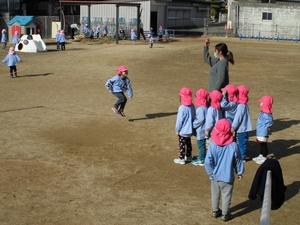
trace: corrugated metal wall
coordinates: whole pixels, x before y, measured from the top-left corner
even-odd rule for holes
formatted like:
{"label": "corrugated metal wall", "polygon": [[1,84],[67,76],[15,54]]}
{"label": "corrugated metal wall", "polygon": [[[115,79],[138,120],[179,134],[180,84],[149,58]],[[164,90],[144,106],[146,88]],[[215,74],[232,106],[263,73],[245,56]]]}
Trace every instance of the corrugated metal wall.
{"label": "corrugated metal wall", "polygon": [[[91,21],[92,27],[97,25],[97,23],[115,23],[116,12],[116,8],[115,5],[108,5],[104,4],[100,5],[101,4],[97,5],[91,5]],[[121,6],[119,11],[120,23],[136,23],[137,15],[137,7],[129,7]],[[150,10],[151,12],[150,5],[150,1],[145,1],[136,3],[141,3],[142,14],[141,17],[141,21],[143,25],[144,30],[146,31],[150,30]],[[88,7],[86,6],[80,6],[80,11],[81,21],[83,21],[88,15]]]}

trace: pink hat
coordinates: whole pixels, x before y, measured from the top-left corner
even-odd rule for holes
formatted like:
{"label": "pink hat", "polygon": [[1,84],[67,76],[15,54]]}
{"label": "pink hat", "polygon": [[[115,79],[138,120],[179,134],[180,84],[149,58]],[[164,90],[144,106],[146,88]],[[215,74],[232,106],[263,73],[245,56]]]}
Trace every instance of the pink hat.
{"label": "pink hat", "polygon": [[228,97],[228,101],[233,102],[237,102],[237,91],[236,87],[232,84],[229,84],[223,88],[222,91],[225,90],[226,90]]}
{"label": "pink hat", "polygon": [[214,143],[220,146],[222,146],[230,144],[233,142],[233,135],[231,131],[231,123],[226,119],[221,119],[217,121],[215,126],[212,131],[211,136],[212,139]]}
{"label": "pink hat", "polygon": [[129,71],[128,70],[128,68],[126,66],[122,65],[120,65],[117,70],[118,74],[122,74],[121,73]]}
{"label": "pink hat", "polygon": [[248,102],[248,95],[249,91],[248,87],[245,86],[245,85],[241,85],[237,87],[238,96],[237,98],[237,102],[240,104],[247,104]]}
{"label": "pink hat", "polygon": [[220,109],[221,107],[220,108],[220,103],[222,98],[222,94],[217,90],[213,90],[210,94],[211,104],[212,107],[216,109]]}
{"label": "pink hat", "polygon": [[4,29],[3,28],[1,32],[4,33],[7,31]]}
{"label": "pink hat", "polygon": [[191,105],[192,103],[192,90],[189,88],[184,87],[182,88],[181,89],[179,93],[180,98],[181,96],[181,104],[187,106]]}
{"label": "pink hat", "polygon": [[63,34],[64,34],[64,30],[60,30],[60,33]]}
{"label": "pink hat", "polygon": [[260,110],[265,113],[272,114],[272,108],[273,100],[272,96],[264,96],[259,100],[260,102]]}
{"label": "pink hat", "polygon": [[201,106],[206,107],[208,104],[208,100],[209,94],[207,90],[203,89],[199,89],[196,93],[195,97],[194,102],[196,106]]}

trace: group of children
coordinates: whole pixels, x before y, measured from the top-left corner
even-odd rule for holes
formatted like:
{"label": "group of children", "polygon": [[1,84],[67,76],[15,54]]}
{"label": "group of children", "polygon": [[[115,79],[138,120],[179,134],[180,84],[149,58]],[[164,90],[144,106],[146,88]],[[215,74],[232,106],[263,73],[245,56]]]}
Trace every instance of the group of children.
{"label": "group of children", "polygon": [[[178,164],[185,164],[190,162],[196,166],[204,166],[207,149],[207,142],[210,142],[211,133],[218,120],[225,118],[231,123],[231,131],[238,146],[241,158],[244,162],[248,159],[248,145],[249,133],[252,129],[250,114],[248,104],[248,96],[249,90],[244,84],[236,87],[231,83],[220,91],[216,90],[209,93],[204,89],[199,89],[196,93],[193,105],[192,96],[192,90],[184,87],[179,92],[181,104],[178,109],[176,124],[176,129],[179,139],[179,157],[173,160]],[[271,96],[265,96],[260,99],[261,109],[257,121],[256,129],[257,141],[260,145],[260,155],[252,159],[257,163],[262,164],[268,154],[267,141],[273,119],[272,116],[272,108],[273,100]],[[198,154],[196,158],[192,159],[192,151],[191,138],[194,134],[197,140]]]}
{"label": "group of children", "polygon": [[57,50],[60,50],[65,51],[65,44],[66,40],[64,30],[58,30],[56,36],[56,40]]}

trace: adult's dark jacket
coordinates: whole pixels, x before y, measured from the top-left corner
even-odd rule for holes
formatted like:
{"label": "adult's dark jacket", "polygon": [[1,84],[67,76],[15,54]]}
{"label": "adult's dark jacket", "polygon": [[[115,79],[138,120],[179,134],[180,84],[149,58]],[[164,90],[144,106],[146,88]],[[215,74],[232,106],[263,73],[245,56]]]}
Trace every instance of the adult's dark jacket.
{"label": "adult's dark jacket", "polygon": [[286,187],[284,183],[281,166],[280,165],[277,159],[267,159],[257,170],[257,171],[253,180],[251,188],[248,196],[250,200],[255,200],[258,196],[260,200],[262,200],[264,195],[264,190],[266,181],[267,173],[268,170],[271,170],[272,174],[272,181],[271,202],[271,209],[274,210],[279,209],[284,202]]}

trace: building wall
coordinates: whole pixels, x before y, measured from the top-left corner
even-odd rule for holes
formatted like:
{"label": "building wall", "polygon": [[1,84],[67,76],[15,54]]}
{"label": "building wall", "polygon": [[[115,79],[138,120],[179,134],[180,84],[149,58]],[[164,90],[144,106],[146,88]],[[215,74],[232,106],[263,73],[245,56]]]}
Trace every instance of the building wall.
{"label": "building wall", "polygon": [[[239,24],[238,33],[243,36],[253,37],[268,38],[296,39],[300,39],[300,3],[288,4],[289,3],[282,4],[276,3],[278,4],[240,4],[239,9],[239,18],[238,22]],[[262,14],[265,13],[272,14],[272,19],[263,19]]]}

